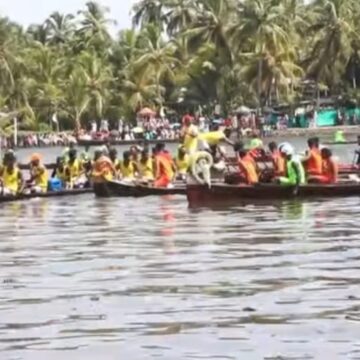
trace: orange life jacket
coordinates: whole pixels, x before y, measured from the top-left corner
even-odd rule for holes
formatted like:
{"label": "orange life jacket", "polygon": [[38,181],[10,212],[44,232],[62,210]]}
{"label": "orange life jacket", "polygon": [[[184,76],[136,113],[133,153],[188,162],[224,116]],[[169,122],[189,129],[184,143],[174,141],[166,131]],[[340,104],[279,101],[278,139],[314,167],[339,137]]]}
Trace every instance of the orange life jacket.
{"label": "orange life jacket", "polygon": [[247,184],[251,185],[259,182],[259,178],[256,170],[256,166],[254,165],[254,161],[248,158],[249,157],[243,157],[245,158],[239,160],[239,166],[240,170],[244,175],[246,179]]}
{"label": "orange life jacket", "polygon": [[161,153],[157,155],[156,155],[155,159],[156,165],[156,178],[158,179],[164,177],[168,179],[172,179],[174,177],[173,162],[172,158],[171,158],[170,154],[166,153]]}
{"label": "orange life jacket", "polygon": [[276,175],[284,175],[286,171],[286,161],[281,155],[279,151],[275,151],[277,152],[272,153],[272,157],[275,169]]}
{"label": "orange life jacket", "polygon": [[322,175],[326,177],[327,178],[329,183],[335,183],[337,182],[338,174],[338,166],[336,162],[332,159],[331,158],[322,161]]}
{"label": "orange life jacket", "polygon": [[310,156],[308,160],[306,161],[305,166],[306,174],[319,175],[322,173],[322,159],[321,154],[319,149],[310,149]]}

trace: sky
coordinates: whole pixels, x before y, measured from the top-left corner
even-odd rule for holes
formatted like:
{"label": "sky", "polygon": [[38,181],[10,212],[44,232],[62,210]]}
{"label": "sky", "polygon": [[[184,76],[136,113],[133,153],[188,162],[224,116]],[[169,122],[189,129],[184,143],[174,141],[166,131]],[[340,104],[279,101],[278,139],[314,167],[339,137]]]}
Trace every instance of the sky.
{"label": "sky", "polygon": [[[78,10],[83,8],[88,0],[0,0],[0,16],[4,16],[8,17],[13,21],[17,22],[26,27],[35,23],[42,23],[52,12],[57,11],[61,13],[76,13]],[[130,11],[136,0],[98,0],[97,2],[111,9],[108,17],[117,21],[117,30],[123,29],[131,26],[131,22]]]}

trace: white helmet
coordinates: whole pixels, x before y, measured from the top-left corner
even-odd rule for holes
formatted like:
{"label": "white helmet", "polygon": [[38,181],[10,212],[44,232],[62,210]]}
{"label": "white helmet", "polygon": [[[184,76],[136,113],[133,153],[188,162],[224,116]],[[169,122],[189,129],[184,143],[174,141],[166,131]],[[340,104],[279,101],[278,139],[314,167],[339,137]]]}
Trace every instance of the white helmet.
{"label": "white helmet", "polygon": [[279,147],[281,153],[286,154],[284,155],[290,156],[294,155],[294,149],[292,145],[288,143],[283,144],[281,147]]}

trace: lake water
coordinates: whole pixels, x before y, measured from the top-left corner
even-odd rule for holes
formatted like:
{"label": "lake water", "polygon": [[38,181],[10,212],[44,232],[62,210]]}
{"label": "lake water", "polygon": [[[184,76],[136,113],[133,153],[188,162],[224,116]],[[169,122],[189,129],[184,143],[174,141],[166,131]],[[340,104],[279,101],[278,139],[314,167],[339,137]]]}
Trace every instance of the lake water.
{"label": "lake water", "polygon": [[[360,294],[359,290],[360,228],[360,201],[359,197],[321,201],[266,202],[223,208],[189,210],[185,197],[153,197],[142,199],[96,199],[92,194],[74,198],[42,199],[0,205],[0,360],[126,359],[235,359],[360,359]],[[351,159],[353,153],[348,148],[339,150],[343,156]],[[53,160],[57,149],[46,151],[46,159]],[[29,153],[20,153],[20,157],[27,157]]]}

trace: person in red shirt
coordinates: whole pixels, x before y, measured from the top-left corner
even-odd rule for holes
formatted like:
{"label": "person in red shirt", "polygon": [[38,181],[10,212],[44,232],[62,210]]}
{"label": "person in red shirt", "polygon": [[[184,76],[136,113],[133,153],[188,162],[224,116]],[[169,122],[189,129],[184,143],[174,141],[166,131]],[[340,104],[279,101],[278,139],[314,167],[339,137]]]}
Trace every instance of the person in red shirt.
{"label": "person in red shirt", "polygon": [[304,166],[307,176],[310,177],[314,176],[321,175],[322,171],[322,160],[321,153],[319,147],[320,147],[320,143],[319,138],[316,137],[308,139],[308,143],[309,149],[306,157],[303,161]]}

